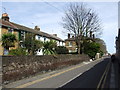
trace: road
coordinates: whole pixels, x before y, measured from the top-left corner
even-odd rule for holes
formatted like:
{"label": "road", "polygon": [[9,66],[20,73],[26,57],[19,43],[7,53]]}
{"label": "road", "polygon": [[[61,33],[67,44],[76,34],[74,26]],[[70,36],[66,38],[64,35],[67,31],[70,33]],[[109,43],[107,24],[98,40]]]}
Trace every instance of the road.
{"label": "road", "polygon": [[109,61],[109,58],[107,58],[103,60],[98,60],[90,62],[84,62],[80,64],[68,67],[63,69],[50,72],[46,74],[40,75],[26,79],[22,80],[9,84],[4,87],[9,88],[97,88],[97,87],[104,72]]}
{"label": "road", "polygon": [[97,88],[98,85],[105,70],[108,63],[109,59],[105,59],[105,60],[99,63],[93,67],[89,70],[84,73],[80,76],[79,76],[70,82],[60,88]]}

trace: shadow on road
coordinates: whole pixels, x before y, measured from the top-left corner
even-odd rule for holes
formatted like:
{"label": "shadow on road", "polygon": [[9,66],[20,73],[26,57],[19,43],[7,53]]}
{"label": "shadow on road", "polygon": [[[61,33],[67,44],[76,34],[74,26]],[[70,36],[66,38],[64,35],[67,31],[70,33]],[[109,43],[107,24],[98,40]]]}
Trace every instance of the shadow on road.
{"label": "shadow on road", "polygon": [[97,88],[97,86],[103,74],[110,59],[111,58],[107,58],[105,59],[101,62],[97,64],[93,67],[87,71],[85,72],[84,73],[73,80],[65,85],[57,89],[58,90],[64,88]]}

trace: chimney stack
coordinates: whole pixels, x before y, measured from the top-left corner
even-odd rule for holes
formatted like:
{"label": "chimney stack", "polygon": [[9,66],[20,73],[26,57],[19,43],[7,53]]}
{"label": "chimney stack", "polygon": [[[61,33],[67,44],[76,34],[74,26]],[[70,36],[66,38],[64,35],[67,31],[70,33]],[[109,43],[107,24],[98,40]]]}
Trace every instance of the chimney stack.
{"label": "chimney stack", "polygon": [[7,13],[3,13],[2,16],[2,20],[7,21],[9,21],[9,17]]}
{"label": "chimney stack", "polygon": [[53,34],[53,35],[57,37],[57,34]]}
{"label": "chimney stack", "polygon": [[68,40],[70,38],[70,34],[68,32]]}
{"label": "chimney stack", "polygon": [[90,31],[90,38],[92,38],[92,31]]}
{"label": "chimney stack", "polygon": [[93,39],[95,39],[95,34],[93,34]]}
{"label": "chimney stack", "polygon": [[38,31],[40,31],[40,30],[39,26],[35,26],[35,28],[34,29]]}

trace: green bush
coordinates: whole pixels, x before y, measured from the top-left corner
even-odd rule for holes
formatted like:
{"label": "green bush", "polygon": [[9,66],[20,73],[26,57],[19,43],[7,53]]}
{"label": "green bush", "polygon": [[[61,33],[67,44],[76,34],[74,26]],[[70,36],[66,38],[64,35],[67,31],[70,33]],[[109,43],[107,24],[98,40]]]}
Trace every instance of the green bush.
{"label": "green bush", "polygon": [[103,51],[101,51],[99,52],[101,57],[104,55]]}
{"label": "green bush", "polygon": [[48,41],[47,41],[43,43],[43,50],[42,48],[43,55],[52,55],[56,54],[55,49],[56,46],[57,48],[57,44],[56,41],[52,40]]}
{"label": "green bush", "polygon": [[15,55],[13,56],[24,55],[28,55],[28,52],[27,54],[26,49],[22,48],[16,48],[18,49],[13,49],[9,51],[9,55]]}
{"label": "green bush", "polygon": [[15,42],[17,42],[16,36],[14,34],[10,33],[6,33],[4,34],[3,34],[1,39],[2,43],[2,47],[3,46],[5,50],[3,54],[6,55],[8,55],[10,47],[15,47]]}
{"label": "green bush", "polygon": [[56,53],[59,54],[68,54],[68,49],[65,47],[63,46],[59,46],[55,48]]}
{"label": "green bush", "polygon": [[100,51],[100,44],[95,42],[88,42],[84,43],[84,53],[88,55],[89,55],[90,58],[95,58],[96,53],[99,53]]}
{"label": "green bush", "polygon": [[42,48],[43,44],[43,42],[39,40],[35,40],[35,35],[32,33],[26,33],[25,36],[25,40],[23,41],[23,45],[28,51],[29,55],[35,55],[38,50]]}

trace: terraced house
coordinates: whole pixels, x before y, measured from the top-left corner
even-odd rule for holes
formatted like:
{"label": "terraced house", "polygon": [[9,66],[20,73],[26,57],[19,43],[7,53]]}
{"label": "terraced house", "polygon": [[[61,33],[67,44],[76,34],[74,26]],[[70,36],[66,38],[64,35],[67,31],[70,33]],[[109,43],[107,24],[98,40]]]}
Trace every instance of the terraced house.
{"label": "terraced house", "polygon": [[[43,41],[51,40],[55,40],[56,41],[58,46],[60,46],[64,45],[64,42],[61,38],[57,37],[57,34],[52,34],[54,35],[46,33],[41,31],[39,27],[37,26],[36,25],[34,29],[18,24],[14,23],[15,22],[10,22],[10,19],[7,13],[3,13],[1,18],[0,21],[0,26],[1,24],[0,31],[0,40],[2,36],[4,33],[10,33],[15,34],[15,35],[17,38],[18,42],[16,42],[14,47],[10,48],[11,49],[15,49],[19,47],[22,47],[22,43],[24,39],[25,41],[25,37],[26,33],[31,33],[35,34],[35,39]],[[2,41],[0,41],[0,55],[6,54],[4,53],[6,52],[5,48],[2,47]],[[37,55],[42,55],[42,52],[39,50],[38,49]]]}

